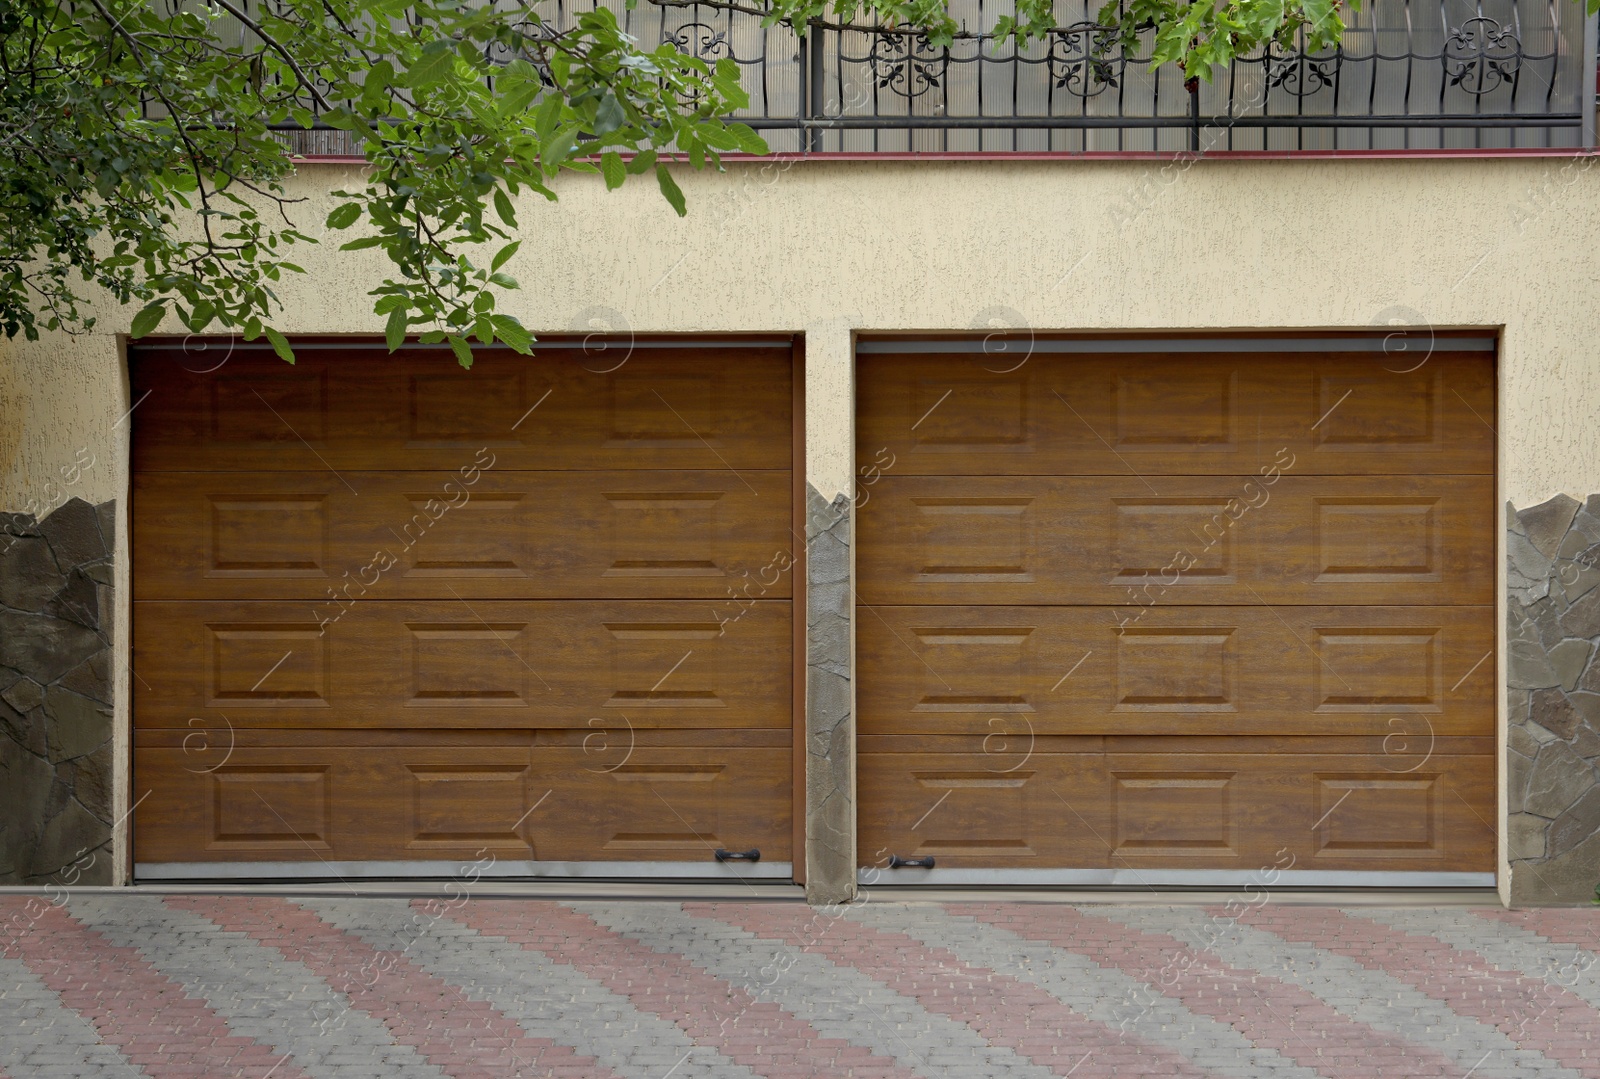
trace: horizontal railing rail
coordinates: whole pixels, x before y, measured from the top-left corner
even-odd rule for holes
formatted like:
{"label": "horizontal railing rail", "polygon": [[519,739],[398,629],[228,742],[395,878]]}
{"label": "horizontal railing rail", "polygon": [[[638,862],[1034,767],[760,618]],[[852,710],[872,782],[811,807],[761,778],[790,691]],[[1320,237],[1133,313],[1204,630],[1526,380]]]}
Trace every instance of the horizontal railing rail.
{"label": "horizontal railing rail", "polygon": [[[963,34],[948,47],[935,47],[923,36],[898,29],[811,27],[804,36],[781,24],[765,26],[760,16],[709,4],[600,0],[645,49],[665,44],[708,61],[734,60],[751,103],[734,118],[760,131],[779,152],[1028,151],[1403,150],[1583,147],[1592,144],[1596,87],[1596,25],[1579,0],[1370,0],[1348,14],[1350,22],[1337,48],[1315,53],[1275,46],[1216,70],[1211,80],[1186,80],[1180,68],[1152,64],[1148,35],[1128,54],[1092,18],[1098,0],[1057,0],[1058,30],[1022,47],[990,33],[1013,0],[950,0]],[[526,9],[552,29],[570,25],[597,0],[542,0]],[[326,153],[341,135],[282,127],[295,148]]]}

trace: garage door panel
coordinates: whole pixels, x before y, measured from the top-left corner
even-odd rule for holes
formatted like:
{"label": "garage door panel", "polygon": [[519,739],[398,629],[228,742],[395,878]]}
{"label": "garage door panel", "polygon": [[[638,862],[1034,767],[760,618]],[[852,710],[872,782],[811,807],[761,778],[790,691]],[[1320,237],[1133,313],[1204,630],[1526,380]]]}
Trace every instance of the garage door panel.
{"label": "garage door panel", "polygon": [[1302,474],[1483,473],[1493,458],[1493,364],[1483,354],[1450,354],[1440,350],[1428,356],[1395,357],[1342,354],[1261,355],[1032,356],[1027,358],[929,353],[861,356],[858,441],[868,457],[882,449],[896,458],[893,473],[905,475],[1253,475],[1283,454]]}
{"label": "garage door panel", "polygon": [[1372,477],[1280,476],[1268,485],[1262,479],[1163,477],[1157,482],[1141,478],[885,476],[859,511],[861,595],[869,603],[1133,604],[1172,603],[1257,604],[1494,603],[1495,573],[1492,548],[1475,541],[1478,524],[1494,513],[1494,480],[1475,476]]}
{"label": "garage door panel", "polygon": [[929,733],[956,735],[1052,734],[1163,735],[1250,734],[1385,735],[1405,731],[1443,737],[1493,733],[1494,699],[1483,688],[1494,680],[1492,612],[1469,608],[1351,607],[1284,608],[1156,606],[1131,615],[1124,607],[864,607],[858,630],[859,662],[875,674],[858,688],[859,729],[863,735]]}
{"label": "garage door panel", "polygon": [[357,728],[368,726],[431,728],[569,727],[574,728],[788,728],[792,703],[789,666],[769,661],[788,647],[792,615],[787,601],[761,601],[716,613],[708,604],[681,602],[526,603],[486,601],[358,602],[340,613],[303,604],[263,602],[137,602],[135,606],[136,724],[142,728],[182,728],[196,717],[225,717],[234,727]]}
{"label": "garage door panel", "polygon": [[[869,491],[858,503],[857,695],[862,864],[928,858],[969,884],[1027,870],[1057,871],[1054,881],[1137,882],[1140,870],[1252,873],[1275,869],[1486,874],[1494,868],[1496,518],[1493,356],[1481,353],[1384,355],[1380,352],[1220,351],[1197,340],[1166,354],[1071,352],[1048,341],[1027,355],[879,352],[860,357],[857,449]],[[910,866],[883,879],[916,882]]]}
{"label": "garage door panel", "polygon": [[888,855],[935,858],[936,868],[1234,869],[1247,873],[1271,867],[1324,870],[1473,871],[1491,863],[1495,844],[1492,758],[1434,755],[1419,767],[1404,772],[1389,755],[1318,753],[1316,739],[1298,751],[1271,754],[1034,752],[1021,764],[987,754],[864,752],[860,758],[861,844],[864,864],[884,864]]}
{"label": "garage door panel", "polygon": [[204,350],[144,346],[131,375],[143,417],[133,453],[135,471],[358,470],[378,462],[399,469],[457,469],[480,448],[490,449],[504,469],[786,469],[791,466],[789,348],[633,349],[586,355],[581,350],[549,349],[531,360],[500,349],[477,350],[473,370],[461,370],[447,354],[403,348],[397,355],[299,344],[295,367],[256,353],[228,353],[228,342],[216,340]]}
{"label": "garage door panel", "polygon": [[712,861],[715,848],[759,849],[764,859],[782,862],[791,858],[787,748],[635,746],[624,762],[606,763],[580,746],[429,746],[425,735],[414,735],[410,745],[257,746],[245,734],[224,763],[196,768],[196,758],[181,747],[141,747],[135,751],[141,785],[150,791],[134,818],[136,858],[142,863],[473,859],[488,853],[504,860],[571,861]]}
{"label": "garage door panel", "polygon": [[369,598],[699,597],[730,602],[733,594],[782,599],[791,594],[792,536],[785,513],[791,480],[784,472],[505,472],[472,466],[454,472],[328,472],[139,475],[133,486],[142,528],[133,567],[138,598],[305,598],[328,606]]}

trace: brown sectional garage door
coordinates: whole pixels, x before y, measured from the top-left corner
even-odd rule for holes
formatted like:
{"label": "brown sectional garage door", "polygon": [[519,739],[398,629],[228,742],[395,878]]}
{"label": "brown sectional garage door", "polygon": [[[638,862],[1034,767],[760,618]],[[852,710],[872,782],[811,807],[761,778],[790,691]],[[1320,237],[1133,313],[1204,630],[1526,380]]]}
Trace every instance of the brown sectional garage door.
{"label": "brown sectional garage door", "polygon": [[1344,351],[1145,353],[1037,353],[1026,359],[927,351],[905,341],[859,358],[858,454],[868,495],[859,515],[859,774],[861,862],[934,858],[931,880],[1025,879],[1030,869],[1063,881],[1198,883],[1270,869],[1331,871],[1352,882],[1483,883],[1495,857],[1494,384],[1493,353],[1437,351],[1424,361]]}
{"label": "brown sectional garage door", "polygon": [[792,387],[790,346],[638,348],[625,358],[551,347],[534,359],[490,351],[464,372],[443,352],[303,343],[293,368],[260,351],[226,355],[224,343],[196,349],[142,346],[134,353],[134,542],[135,858],[142,879],[227,873],[266,876],[435,873],[467,860],[507,873],[636,872],[641,862],[716,875],[715,850],[761,851],[758,873],[788,876],[791,857],[792,689],[791,519]]}

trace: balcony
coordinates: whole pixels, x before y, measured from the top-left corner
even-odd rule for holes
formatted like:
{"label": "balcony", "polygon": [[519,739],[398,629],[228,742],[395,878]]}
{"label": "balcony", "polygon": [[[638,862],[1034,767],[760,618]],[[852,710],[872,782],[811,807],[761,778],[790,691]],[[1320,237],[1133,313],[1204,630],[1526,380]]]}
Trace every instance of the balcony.
{"label": "balcony", "polygon": [[[1132,55],[1116,49],[1092,20],[1096,0],[1059,0],[1059,30],[1022,48],[989,33],[1011,8],[1008,0],[959,0],[951,7],[964,32],[948,49],[903,32],[814,27],[804,38],[781,26],[763,27],[759,15],[706,4],[643,0],[631,11],[619,0],[607,0],[628,32],[649,48],[663,41],[712,62],[727,57],[738,63],[751,103],[737,118],[760,131],[774,151],[805,154],[1306,151],[1478,151],[1577,148],[1594,145],[1597,26],[1576,0],[1377,0],[1352,13],[1338,49],[1317,53],[1268,49],[1188,85],[1176,66],[1151,67],[1148,39]],[[302,153],[348,153],[343,132],[313,130],[285,136]],[[594,0],[545,0],[532,9],[560,26]]]}

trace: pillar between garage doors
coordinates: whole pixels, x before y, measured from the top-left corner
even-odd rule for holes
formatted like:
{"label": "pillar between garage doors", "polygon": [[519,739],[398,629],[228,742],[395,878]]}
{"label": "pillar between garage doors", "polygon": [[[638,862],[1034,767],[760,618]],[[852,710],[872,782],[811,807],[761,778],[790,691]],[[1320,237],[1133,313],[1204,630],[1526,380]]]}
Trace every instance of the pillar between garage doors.
{"label": "pillar between garage doors", "polygon": [[855,713],[853,591],[854,565],[854,376],[852,328],[840,321],[806,326],[804,392],[806,506],[805,777],[805,835],[806,899],[814,905],[847,901],[856,895]]}

